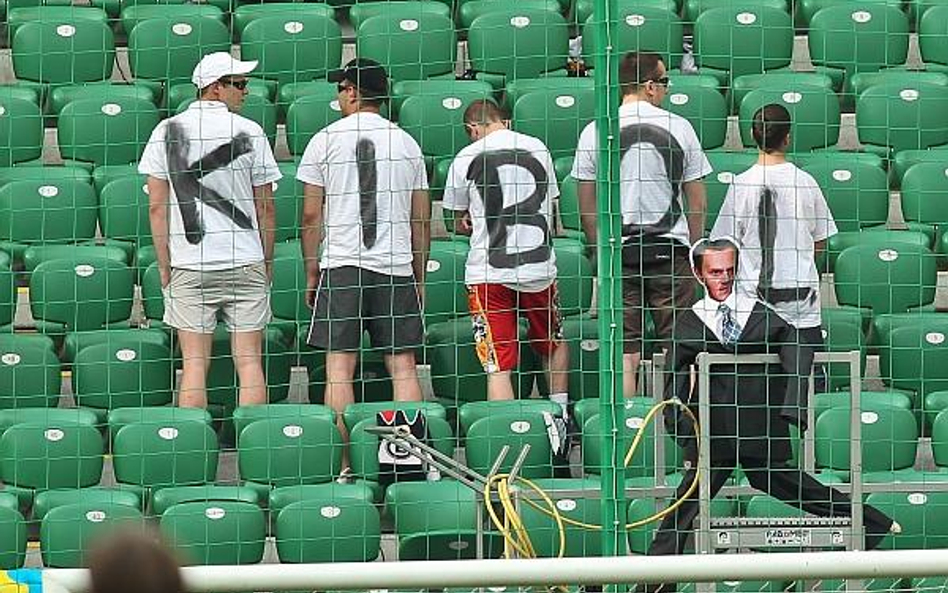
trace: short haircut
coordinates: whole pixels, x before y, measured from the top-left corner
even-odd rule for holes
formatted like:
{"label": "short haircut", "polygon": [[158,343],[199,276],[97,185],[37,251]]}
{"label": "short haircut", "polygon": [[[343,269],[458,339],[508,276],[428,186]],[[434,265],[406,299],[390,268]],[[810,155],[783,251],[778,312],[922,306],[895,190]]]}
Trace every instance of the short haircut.
{"label": "short haircut", "polygon": [[463,116],[463,120],[465,124],[480,125],[497,122],[501,122],[508,119],[506,112],[491,100],[485,99],[477,99],[470,103],[466,109]]}
{"label": "short haircut", "polygon": [[718,251],[731,250],[735,251],[735,265],[736,265],[739,249],[735,241],[730,238],[726,237],[713,240],[707,239],[702,239],[695,243],[691,250],[691,258],[692,266],[696,271],[700,272],[702,268],[704,254],[709,251]]}
{"label": "short haircut", "polygon": [[146,529],[128,529],[117,531],[99,541],[90,551],[88,559],[92,593],[184,593],[184,585],[178,563],[168,547],[162,544],[154,533]]}
{"label": "short haircut", "polygon": [[791,125],[791,116],[787,109],[779,104],[770,104],[761,108],[753,115],[752,124],[752,134],[759,149],[767,153],[782,150],[790,133]]}
{"label": "short haircut", "polygon": [[637,92],[640,86],[649,81],[656,80],[660,75],[659,65],[663,63],[663,59],[659,54],[652,52],[630,52],[623,57],[618,66],[618,74],[621,91],[624,96]]}

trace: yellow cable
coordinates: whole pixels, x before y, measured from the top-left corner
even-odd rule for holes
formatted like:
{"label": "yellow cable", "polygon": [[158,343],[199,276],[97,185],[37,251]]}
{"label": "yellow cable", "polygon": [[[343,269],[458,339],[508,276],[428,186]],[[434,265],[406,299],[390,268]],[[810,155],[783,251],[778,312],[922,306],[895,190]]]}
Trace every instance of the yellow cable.
{"label": "yellow cable", "polygon": [[[487,513],[494,525],[504,538],[505,544],[505,556],[509,558],[515,553],[522,558],[535,558],[536,553],[528,532],[517,509],[512,496],[512,486],[509,474],[496,474],[488,479],[483,492]],[[559,536],[559,547],[557,557],[564,557],[566,540],[565,525],[591,530],[602,530],[603,526],[590,524],[564,517],[548,494],[534,482],[526,478],[517,476],[514,481],[522,484],[539,495],[542,504],[530,498],[521,498],[522,502],[551,517],[556,523]],[[679,406],[692,421],[694,428],[697,446],[700,446],[700,432],[697,419],[689,408],[677,398],[658,403],[649,410],[624,459],[624,466],[628,466],[644,437],[645,431],[657,414],[669,405]],[[696,467],[694,478],[684,494],[663,510],[643,519],[626,524],[626,530],[634,529],[654,521],[660,520],[671,513],[693,494],[699,483],[699,475]],[[499,517],[493,503],[496,499],[503,510],[503,520]],[[493,492],[496,484],[496,494]]]}

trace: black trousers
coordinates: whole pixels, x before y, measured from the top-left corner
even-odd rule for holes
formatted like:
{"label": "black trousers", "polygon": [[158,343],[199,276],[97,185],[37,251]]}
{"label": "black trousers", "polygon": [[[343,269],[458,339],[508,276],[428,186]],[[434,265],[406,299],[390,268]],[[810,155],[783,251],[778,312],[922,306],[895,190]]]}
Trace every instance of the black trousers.
{"label": "black trousers", "polygon": [[[799,469],[772,464],[766,459],[742,458],[740,462],[746,476],[753,487],[804,511],[820,517],[851,517],[851,501],[848,495],[821,483],[810,474]],[[648,554],[653,555],[683,554],[693,523],[698,514],[698,487],[692,495],[672,513],[664,518],[656,533]],[[866,548],[870,550],[878,546],[889,531],[893,520],[872,506],[863,505]],[[712,498],[720,491],[732,473],[735,464],[715,460],[715,464],[722,469],[712,469],[709,478]],[[683,498],[694,477],[696,471],[694,462],[678,488],[677,497]],[[665,583],[640,587],[640,591],[669,593],[675,590],[674,583]]]}

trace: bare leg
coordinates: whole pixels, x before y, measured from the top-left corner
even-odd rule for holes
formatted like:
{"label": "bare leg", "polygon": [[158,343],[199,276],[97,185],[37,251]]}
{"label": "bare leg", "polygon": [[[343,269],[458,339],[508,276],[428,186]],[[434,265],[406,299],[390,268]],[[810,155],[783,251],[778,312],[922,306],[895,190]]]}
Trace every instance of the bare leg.
{"label": "bare leg", "polygon": [[205,334],[181,330],[177,331],[182,354],[183,364],[183,371],[178,396],[178,405],[183,407],[207,408],[206,388],[206,378],[210,364],[213,334]]}
{"label": "bare leg", "polygon": [[623,353],[623,390],[625,398],[631,398],[635,396],[637,392],[637,371],[639,367],[641,359],[641,352]]}
{"label": "bare leg", "polygon": [[511,371],[498,371],[500,372],[488,373],[487,378],[487,393],[489,401],[503,401],[515,399],[511,375]]}
{"label": "bare leg", "polygon": [[384,356],[384,362],[393,382],[394,398],[395,402],[418,402],[423,400],[420,384],[417,376],[415,356],[413,352],[409,351],[395,354],[388,354]]}
{"label": "bare leg", "polygon": [[326,357],[326,378],[327,382],[324,400],[327,406],[333,409],[336,414],[336,423],[344,442],[341,467],[345,469],[350,466],[348,446],[349,436],[344,422],[343,413],[348,404],[354,403],[353,379],[359,353],[353,352],[327,352]]}
{"label": "bare leg", "polygon": [[267,403],[267,386],[262,361],[262,331],[251,331],[247,332],[234,332],[231,336],[231,346],[234,363],[238,375],[239,385],[239,394],[238,401],[240,406],[251,405],[259,405]]}
{"label": "bare leg", "polygon": [[547,375],[548,384],[550,393],[568,393],[569,349],[566,342],[560,342],[555,347],[550,356],[543,361]]}

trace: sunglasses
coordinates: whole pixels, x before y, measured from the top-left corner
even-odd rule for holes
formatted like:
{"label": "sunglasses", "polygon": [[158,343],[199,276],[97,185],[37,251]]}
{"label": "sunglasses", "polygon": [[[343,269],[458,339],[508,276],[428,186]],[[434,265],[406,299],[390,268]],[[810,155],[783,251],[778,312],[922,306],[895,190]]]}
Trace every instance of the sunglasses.
{"label": "sunglasses", "polygon": [[230,86],[238,90],[242,91],[246,89],[250,81],[246,79],[241,80],[237,80],[221,79],[220,81],[222,85]]}
{"label": "sunglasses", "polygon": [[661,85],[667,87],[669,86],[670,82],[669,76],[665,76],[660,78],[651,80],[654,84]]}
{"label": "sunglasses", "polygon": [[344,92],[351,88],[355,88],[351,85],[349,85],[342,83],[338,83],[337,86],[337,91],[340,93]]}

